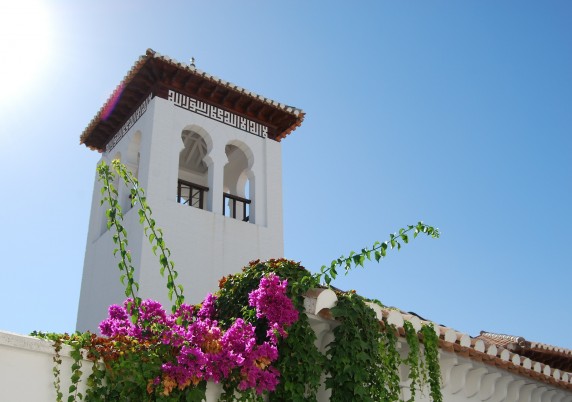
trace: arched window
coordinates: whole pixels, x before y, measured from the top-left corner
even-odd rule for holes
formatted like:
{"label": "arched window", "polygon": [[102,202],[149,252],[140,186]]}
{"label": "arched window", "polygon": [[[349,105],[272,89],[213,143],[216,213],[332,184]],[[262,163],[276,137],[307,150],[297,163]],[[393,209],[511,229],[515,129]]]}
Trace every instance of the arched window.
{"label": "arched window", "polygon": [[229,162],[224,166],[224,179],[223,186],[224,190],[223,203],[223,215],[248,222],[253,222],[253,196],[252,198],[254,184],[250,177],[252,173],[250,169],[253,161],[252,155],[249,149],[241,143],[233,144],[226,144],[225,151]]}
{"label": "arched window", "polygon": [[206,205],[208,186],[208,167],[204,159],[208,152],[206,141],[199,133],[191,129],[186,129],[182,131],[181,137],[184,147],[181,151],[179,157],[179,167],[177,191],[177,202],[184,205],[187,205],[202,209],[206,209]]}

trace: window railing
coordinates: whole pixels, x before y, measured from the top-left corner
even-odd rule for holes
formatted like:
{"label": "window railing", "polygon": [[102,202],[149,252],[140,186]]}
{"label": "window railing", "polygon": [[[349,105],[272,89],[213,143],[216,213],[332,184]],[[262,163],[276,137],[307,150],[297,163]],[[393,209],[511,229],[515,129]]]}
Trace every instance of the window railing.
{"label": "window railing", "polygon": [[179,179],[177,189],[177,202],[184,205],[187,205],[201,209],[204,209],[205,194],[210,188],[193,183],[189,182]]}
{"label": "window railing", "polygon": [[[249,219],[250,206],[251,200],[237,196],[227,193],[223,193],[223,215],[231,217],[235,219],[240,219],[248,223]],[[227,205],[228,204],[229,209],[227,212]]]}

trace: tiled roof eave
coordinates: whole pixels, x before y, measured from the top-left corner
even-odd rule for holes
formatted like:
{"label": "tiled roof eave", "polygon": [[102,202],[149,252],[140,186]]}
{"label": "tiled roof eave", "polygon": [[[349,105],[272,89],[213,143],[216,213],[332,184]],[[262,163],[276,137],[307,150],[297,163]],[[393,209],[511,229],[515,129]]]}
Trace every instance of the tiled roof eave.
{"label": "tiled roof eave", "polygon": [[[285,105],[255,93],[200,70],[193,66],[184,64],[162,55],[149,48],[145,55],[141,56],[128,72],[112,94],[94,117],[80,136],[80,144],[85,144],[88,148],[102,151],[105,144],[114,133],[109,127],[114,127],[117,131],[120,127],[119,122],[112,125],[102,119],[106,109],[121,92],[133,90],[135,80],[143,74],[143,70],[147,71],[154,83],[161,81],[164,77],[153,76],[160,66],[182,74],[204,83],[208,88],[213,88],[213,92],[221,89],[244,99],[248,99],[249,104],[253,104],[273,110],[272,115],[280,117],[275,129],[277,133],[271,138],[280,141],[302,124],[305,113],[300,109]],[[134,104],[129,104],[129,108],[123,107],[124,114],[120,116],[123,120],[128,119],[128,111],[134,108]],[[152,84],[144,83],[149,86],[151,91]],[[271,126],[277,123],[272,123]]]}

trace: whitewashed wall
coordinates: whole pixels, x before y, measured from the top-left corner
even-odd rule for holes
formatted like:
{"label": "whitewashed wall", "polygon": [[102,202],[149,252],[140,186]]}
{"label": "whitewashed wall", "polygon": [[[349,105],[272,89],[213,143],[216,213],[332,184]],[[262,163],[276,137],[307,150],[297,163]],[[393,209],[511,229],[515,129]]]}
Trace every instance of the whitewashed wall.
{"label": "whitewashed wall", "polygon": [[[53,402],[57,399],[54,385],[53,366],[54,348],[52,343],[36,338],[4,332],[0,332],[0,401],[7,402]],[[69,387],[71,374],[70,368],[73,362],[69,355],[70,347],[64,346],[61,352],[63,362],[61,368],[61,389],[67,391]],[[85,392],[85,380],[79,387],[81,392]],[[86,367],[90,366],[91,362],[84,362]]]}
{"label": "whitewashed wall", "polygon": [[[276,141],[254,135],[175,106],[170,101],[156,97],[149,104],[146,111],[112,150],[101,157],[109,163],[119,153],[123,161],[129,153],[129,146],[135,135],[140,135],[140,165],[138,171],[139,180],[147,194],[147,199],[158,226],[164,230],[165,240],[171,251],[179,276],[178,282],[185,286],[185,295],[189,303],[200,303],[206,294],[216,290],[221,277],[238,271],[250,261],[256,259],[279,258],[283,256],[282,175],[281,145]],[[112,234],[104,229],[104,209],[100,205],[100,184],[95,182],[77,322],[77,330],[97,331],[97,324],[106,317],[109,304],[122,302],[125,298],[119,279],[118,262],[113,256]],[[212,172],[209,193],[212,212],[178,204],[176,200],[176,193],[179,165],[179,154],[183,147],[181,132],[189,128],[208,134],[206,141],[209,152],[205,160]],[[227,144],[236,145],[251,156],[251,189],[254,193],[252,208],[253,222],[242,222],[222,215],[224,165],[229,161],[224,149]],[[168,307],[170,303],[165,296],[166,280],[160,276],[158,260],[144,236],[135,209],[125,213],[125,227],[129,236],[129,247],[136,270],[136,279],[141,286],[140,297],[158,300]]]}

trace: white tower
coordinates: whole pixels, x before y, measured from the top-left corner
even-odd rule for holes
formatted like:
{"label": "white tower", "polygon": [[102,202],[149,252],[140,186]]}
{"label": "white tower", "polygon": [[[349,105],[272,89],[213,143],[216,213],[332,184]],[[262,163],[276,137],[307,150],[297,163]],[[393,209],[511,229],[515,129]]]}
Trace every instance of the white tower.
{"label": "white tower", "polygon": [[[155,220],[161,228],[179,274],[178,282],[184,286],[186,302],[199,303],[207,292],[216,290],[220,277],[237,271],[251,260],[283,257],[283,241],[281,155],[280,141],[302,123],[304,114],[301,110],[277,103],[187,65],[182,64],[149,50],[136,63],[103,107],[82,134],[79,142],[102,153],[102,159],[108,162],[118,158],[137,176],[146,193]],[[113,252],[112,232],[106,229],[105,207],[100,206],[100,183],[95,180],[77,323],[77,330],[96,330],[99,322],[106,317],[108,305],[121,302],[126,298]],[[123,184],[119,183],[119,197],[124,213],[124,221],[141,297],[159,300],[167,307],[166,280],[160,276],[158,260],[144,235],[136,208],[130,209],[129,193]]]}

